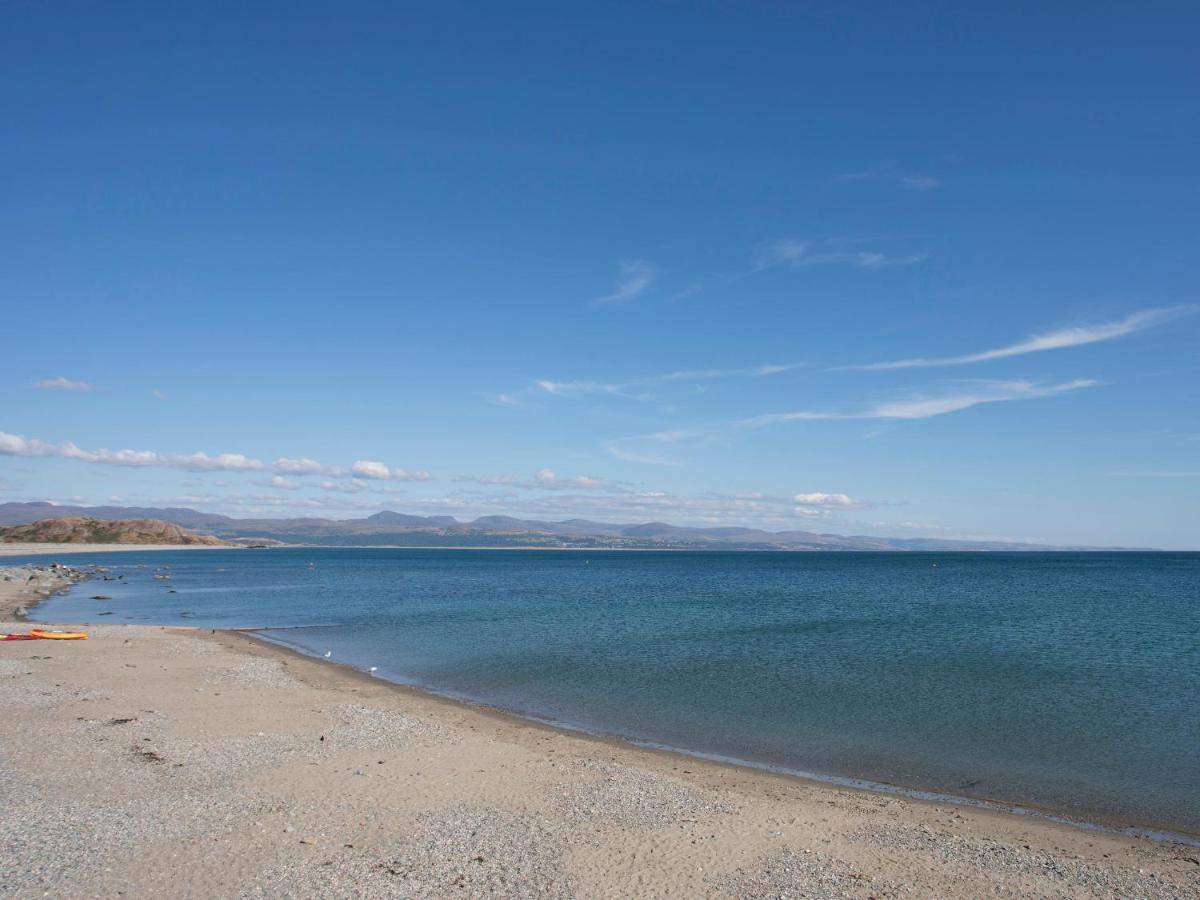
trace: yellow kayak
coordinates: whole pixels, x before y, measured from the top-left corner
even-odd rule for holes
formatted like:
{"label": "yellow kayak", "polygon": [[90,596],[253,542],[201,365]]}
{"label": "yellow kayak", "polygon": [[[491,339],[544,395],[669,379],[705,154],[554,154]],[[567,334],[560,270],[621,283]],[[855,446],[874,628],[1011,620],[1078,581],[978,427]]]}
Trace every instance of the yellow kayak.
{"label": "yellow kayak", "polygon": [[31,629],[30,634],[34,637],[41,639],[68,640],[86,640],[89,635],[85,632],[72,632],[50,631],[39,629]]}

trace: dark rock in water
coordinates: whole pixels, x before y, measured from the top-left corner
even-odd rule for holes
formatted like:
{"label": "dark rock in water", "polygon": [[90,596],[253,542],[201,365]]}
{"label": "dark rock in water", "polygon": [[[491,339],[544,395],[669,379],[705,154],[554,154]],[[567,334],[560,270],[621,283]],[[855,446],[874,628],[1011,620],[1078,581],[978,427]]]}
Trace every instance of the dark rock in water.
{"label": "dark rock in water", "polygon": [[108,595],[94,595],[89,599],[98,600],[104,600],[113,599]]}

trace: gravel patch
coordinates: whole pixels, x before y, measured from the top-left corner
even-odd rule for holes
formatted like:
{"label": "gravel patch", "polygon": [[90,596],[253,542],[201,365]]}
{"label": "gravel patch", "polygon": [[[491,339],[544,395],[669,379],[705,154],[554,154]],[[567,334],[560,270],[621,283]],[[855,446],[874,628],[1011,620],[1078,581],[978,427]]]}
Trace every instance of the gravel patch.
{"label": "gravel patch", "polygon": [[214,641],[204,639],[197,637],[187,636],[174,641],[173,652],[178,656],[210,657],[229,653],[226,649]]}
{"label": "gravel patch", "polygon": [[361,750],[394,751],[418,741],[449,737],[444,731],[411,716],[357,705],[347,705],[330,708],[330,724],[307,733],[272,733],[204,739],[172,737],[167,717],[150,711],[124,712],[113,718],[79,720],[73,724],[94,739],[104,739],[110,761],[119,765],[124,777],[143,780],[151,777],[194,789],[218,786],[248,772],[303,760],[318,760],[339,752]]}
{"label": "gravel patch", "polygon": [[0,676],[9,676],[24,675],[31,672],[31,662],[26,660],[10,659],[0,659]]}
{"label": "gravel patch", "polygon": [[152,767],[160,774],[194,784],[220,785],[235,777],[258,768],[272,768],[290,760],[318,752],[312,748],[313,739],[293,735],[264,734],[245,737],[204,740],[171,739],[162,737],[134,739],[130,744],[129,758],[135,763],[160,765]]}
{"label": "gravel patch", "polygon": [[398,712],[360,705],[348,704],[333,708],[336,723],[325,734],[329,750],[364,749],[394,749],[402,747],[415,739],[448,742],[455,740],[449,732],[415,717]]}
{"label": "gravel patch", "polygon": [[0,708],[11,709],[17,708],[26,709],[51,707],[66,703],[79,702],[106,701],[112,699],[112,692],[105,690],[95,690],[74,687],[62,684],[48,685],[44,683],[32,685],[19,678],[8,678],[0,682]]}
{"label": "gravel patch", "polygon": [[266,798],[241,796],[231,799],[217,799],[209,792],[185,794],[175,793],[160,799],[97,803],[76,798],[61,798],[0,760],[0,794],[5,808],[0,820],[0,883],[4,897],[62,896],[69,888],[120,864],[121,859],[156,841],[225,832],[240,825],[247,816],[280,811],[282,805]]}
{"label": "gravel patch", "polygon": [[618,827],[659,827],[734,812],[733,808],[712,799],[675,779],[622,766],[588,760],[579,767],[582,772],[595,771],[600,778],[590,781],[576,780],[560,785],[551,803],[568,821],[596,823]]}
{"label": "gravel patch", "polygon": [[857,836],[866,843],[877,848],[919,852],[933,856],[943,862],[973,870],[991,879],[1007,876],[1043,878],[1055,884],[1050,896],[1061,896],[1067,893],[1099,898],[1141,898],[1145,900],[1193,900],[1200,895],[1200,876],[1184,884],[1137,872],[1114,870],[1030,849],[1019,848],[987,840],[964,838],[925,828],[906,828],[890,825],[879,825],[866,829]]}
{"label": "gravel patch", "polygon": [[231,666],[208,670],[203,673],[203,679],[206,683],[228,687],[251,687],[290,688],[298,686],[299,682],[289,673],[282,662],[275,660],[250,658]]}
{"label": "gravel patch", "polygon": [[389,898],[497,897],[514,898],[571,898],[571,886],[562,872],[561,846],[553,829],[546,823],[504,810],[465,807],[432,812],[419,817],[414,836],[381,857],[362,854],[298,866],[279,866],[265,872],[245,898],[318,897]]}
{"label": "gravel patch", "polygon": [[857,871],[841,860],[813,851],[795,851],[790,849],[770,859],[753,871],[740,869],[733,873],[716,877],[710,882],[722,892],[734,897],[755,900],[779,899],[832,900],[836,898],[864,898],[897,896],[897,886],[877,880]]}

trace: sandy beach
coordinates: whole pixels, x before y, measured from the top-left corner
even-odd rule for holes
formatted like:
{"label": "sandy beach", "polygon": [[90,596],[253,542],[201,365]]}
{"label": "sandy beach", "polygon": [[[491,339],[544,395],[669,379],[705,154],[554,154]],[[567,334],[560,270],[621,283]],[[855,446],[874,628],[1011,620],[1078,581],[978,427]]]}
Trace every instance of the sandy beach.
{"label": "sandy beach", "polygon": [[[8,897],[443,897],[447,896],[590,897],[1194,897],[1200,894],[1200,849],[1078,828],[1037,818],[850,790],[572,733],[379,681],[365,674],[268,645],[245,634],[137,626],[88,625],[89,641],[0,643],[0,695],[8,713],[0,724],[0,883]],[[0,604],[11,632],[26,629],[10,612],[69,582],[68,573],[0,580]]]}

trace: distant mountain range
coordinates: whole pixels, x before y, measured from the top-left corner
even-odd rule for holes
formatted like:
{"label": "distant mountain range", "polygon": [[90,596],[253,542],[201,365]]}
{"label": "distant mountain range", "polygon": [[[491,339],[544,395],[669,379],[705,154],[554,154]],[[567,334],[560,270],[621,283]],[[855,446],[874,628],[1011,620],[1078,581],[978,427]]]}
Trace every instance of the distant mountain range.
{"label": "distant mountain range", "polygon": [[520,519],[507,516],[485,516],[466,523],[449,516],[416,516],[386,510],[365,518],[341,520],[323,518],[241,519],[183,508],[101,506],[93,507],[55,505],[44,502],[10,503],[0,504],[0,525],[16,525],[69,516],[87,516],[96,519],[157,519],[227,540],[325,546],[379,546],[640,549],[914,551],[1028,551],[1101,549],[1004,542],[836,535],[804,531],[775,532],[743,527],[684,527],[666,523],[614,524],[577,519],[556,522]]}

